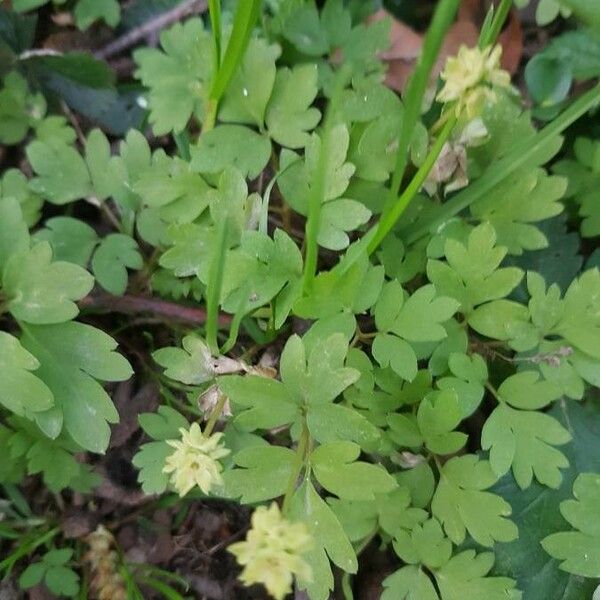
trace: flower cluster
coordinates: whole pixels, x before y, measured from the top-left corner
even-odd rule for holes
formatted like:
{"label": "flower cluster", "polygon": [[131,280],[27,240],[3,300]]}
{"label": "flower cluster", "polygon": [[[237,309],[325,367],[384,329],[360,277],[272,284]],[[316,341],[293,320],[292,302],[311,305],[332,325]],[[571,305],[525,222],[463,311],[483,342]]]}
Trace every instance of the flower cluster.
{"label": "flower cluster", "polygon": [[283,518],[277,504],[273,503],[269,508],[259,506],[252,515],[252,526],[245,541],[232,544],[228,550],[235,555],[238,563],[244,567],[240,579],[247,586],[257,583],[263,584],[271,595],[278,600],[283,599],[291,590],[294,575],[306,581],[311,581],[311,568],[301,556],[312,547],[312,539],[304,523],[291,523]]}
{"label": "flower cluster", "polygon": [[183,428],[180,429],[181,439],[177,440],[167,440],[167,443],[176,450],[167,457],[163,472],[171,474],[171,484],[182,498],[196,485],[206,494],[209,494],[212,487],[222,485],[223,481],[221,476],[222,466],[218,460],[231,452],[220,443],[222,432],[207,436],[203,433],[197,423],[193,423],[188,431]]}
{"label": "flower cluster", "polygon": [[486,102],[493,102],[496,97],[493,87],[511,88],[510,74],[499,66],[502,50],[501,46],[489,46],[484,49],[467,47],[462,44],[456,56],[448,58],[441,77],[445,84],[436,99],[443,103],[455,103],[456,117],[465,116],[468,121],[479,116]]}

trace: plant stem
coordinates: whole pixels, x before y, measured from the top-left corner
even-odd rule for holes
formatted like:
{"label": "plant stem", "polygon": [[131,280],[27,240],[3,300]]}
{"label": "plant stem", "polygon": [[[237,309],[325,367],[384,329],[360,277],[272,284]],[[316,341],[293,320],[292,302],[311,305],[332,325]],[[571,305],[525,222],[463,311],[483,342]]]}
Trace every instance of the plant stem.
{"label": "plant stem", "polygon": [[218,226],[217,237],[215,251],[210,270],[207,288],[207,307],[206,336],[207,342],[212,353],[216,356],[219,352],[217,337],[218,331],[219,304],[223,280],[223,274],[227,249],[227,218],[224,216]]}
{"label": "plant stem", "polygon": [[454,116],[447,121],[423,163],[405,190],[388,213],[383,216],[379,223],[375,236],[371,241],[368,247],[368,253],[372,254],[378,247],[392,229],[411,201],[418,192],[425,181],[439,156],[443,147],[449,138],[457,120]]}
{"label": "plant stem", "polygon": [[408,160],[408,152],[415,128],[421,111],[424,95],[431,76],[431,72],[439,54],[445,35],[453,21],[461,0],[442,0],[437,7],[423,45],[422,52],[416,67],[408,83],[404,97],[405,103],[405,109],[402,121],[396,158],[396,163],[383,213],[384,217],[393,207],[393,204],[398,196]]}
{"label": "plant stem", "polygon": [[296,489],[297,482],[304,465],[306,457],[306,453],[309,443],[310,436],[306,422],[305,420],[296,451],[294,464],[290,476],[284,497],[282,507],[282,512],[284,516],[289,509],[289,504]]}
{"label": "plant stem", "polygon": [[208,437],[212,432],[221,415],[228,397],[221,393],[217,402],[205,427],[204,431],[204,435]]}

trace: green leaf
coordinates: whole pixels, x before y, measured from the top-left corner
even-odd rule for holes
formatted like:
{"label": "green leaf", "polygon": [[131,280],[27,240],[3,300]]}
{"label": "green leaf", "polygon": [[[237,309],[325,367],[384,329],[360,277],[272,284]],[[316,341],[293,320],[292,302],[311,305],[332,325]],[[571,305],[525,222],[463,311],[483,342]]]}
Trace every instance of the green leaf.
{"label": "green leaf", "polygon": [[29,246],[29,233],[18,201],[14,198],[0,198],[0,279],[12,254],[21,254],[26,252]]}
{"label": "green leaf", "polygon": [[192,159],[191,168],[201,173],[215,174],[223,171],[226,167],[233,166],[249,179],[255,179],[262,171],[268,163],[271,153],[271,145],[269,140],[246,127],[239,125],[220,125],[202,134],[197,145],[191,148]]}
{"label": "green leaf", "polygon": [[447,333],[442,324],[453,316],[459,306],[458,302],[451,298],[437,295],[434,285],[424,285],[405,300],[391,330],[394,333],[410,342],[421,342],[438,341],[446,337]]}
{"label": "green leaf", "polygon": [[93,129],[88,135],[85,145],[85,159],[90,175],[95,196],[98,200],[103,201],[110,196],[112,196],[115,189],[114,174],[111,164],[111,151],[109,141],[101,130],[97,129]]}
{"label": "green leaf", "polygon": [[474,550],[467,550],[454,556],[440,569],[433,573],[440,590],[442,600],[461,600],[469,598],[483,598],[491,600],[518,600],[522,599],[522,593],[515,588],[515,580],[505,577],[496,577],[488,575],[494,563],[494,553],[488,553],[476,554]]}
{"label": "green leaf", "polygon": [[146,413],[140,414],[138,418],[140,425],[146,434],[155,440],[161,440],[174,439],[180,436],[180,428],[189,428],[189,423],[179,412],[168,406],[163,405],[158,408],[156,413]]}
{"label": "green leaf", "polygon": [[226,394],[230,401],[235,415],[235,423],[238,428],[247,431],[253,431],[257,429],[270,429],[294,423],[300,417],[299,408],[286,386],[279,381],[254,375],[249,375],[245,377],[235,376],[227,376],[219,378],[218,383],[222,392]]}
{"label": "green leaf", "polygon": [[358,566],[355,552],[338,519],[324,500],[318,495],[310,481],[305,481],[296,491],[290,504],[290,516],[293,520],[305,522],[314,540],[314,546],[304,557],[311,567],[312,571],[312,581],[299,580],[299,588],[306,589],[313,600],[327,600],[330,592],[334,586],[333,576],[328,558],[345,572],[356,573]]}
{"label": "green leaf", "polygon": [[5,332],[0,331],[0,372],[2,376],[0,380],[0,403],[15,414],[32,418],[34,413],[50,409],[54,403],[53,395],[49,388],[37,377],[32,372],[38,369],[39,363],[35,357],[22,347],[16,338]]}
{"label": "green leaf", "polygon": [[[533,223],[547,219],[561,213],[564,208],[559,201],[563,196],[567,188],[567,180],[559,177],[548,176],[543,168],[516,173],[499,184],[484,197],[470,206],[470,212],[477,219],[490,223],[497,235],[497,242],[500,247],[504,247],[512,254],[520,254],[525,250],[536,250],[547,246],[548,240]],[[521,202],[525,195],[528,199],[527,203]]]}
{"label": "green leaf", "polygon": [[488,372],[486,364],[482,357],[475,353],[470,356],[462,353],[453,352],[449,356],[448,365],[453,377],[442,377],[435,382],[441,390],[454,390],[457,395],[463,418],[470,416],[479,406],[483,398],[485,390],[484,386],[488,379]]}
{"label": "green leaf", "polygon": [[36,175],[30,182],[31,189],[54,204],[62,205],[92,195],[90,176],[85,161],[74,148],[58,140],[52,140],[51,142],[33,141],[26,148],[27,157]]}
{"label": "green leaf", "polygon": [[555,533],[543,539],[541,543],[544,549],[553,557],[563,561],[559,566],[562,570],[585,577],[596,578],[600,577],[600,475],[596,473],[585,473],[578,476],[573,485],[573,494],[576,499],[563,501],[560,505],[560,511],[563,516],[576,531]]}
{"label": "green leaf", "polygon": [[[163,472],[167,457],[173,453],[173,448],[163,441],[144,443],[133,457],[132,464],[139,469],[138,479],[145,494],[151,495],[164,493],[168,487],[169,481],[169,475]],[[177,439],[177,436],[172,439]]]}
{"label": "green leaf", "polygon": [[508,300],[496,300],[477,307],[469,317],[469,324],[472,329],[485,336],[493,339],[512,342],[519,337],[529,320],[529,312],[526,307],[521,304]]}
{"label": "green leaf", "polygon": [[467,531],[474,540],[482,545],[491,547],[495,541],[507,542],[515,539],[518,534],[517,527],[507,518],[511,513],[511,506],[498,495],[484,491],[495,483],[497,478],[487,461],[481,461],[473,454],[450,459],[441,469],[439,483],[433,498],[431,506],[433,515],[442,523],[449,538],[456,544],[463,543]]}
{"label": "green leaf", "polygon": [[19,578],[19,586],[23,589],[29,589],[41,583],[48,567],[44,562],[38,562],[28,565]]}
{"label": "green leaf", "polygon": [[410,531],[402,530],[396,534],[393,544],[396,554],[405,562],[409,564],[421,563],[431,569],[437,569],[446,564],[452,555],[452,542],[445,536],[439,523],[436,519],[429,519],[423,523],[415,525]]}
{"label": "green leaf", "polygon": [[366,418],[356,411],[339,404],[325,404],[310,407],[306,416],[307,424],[312,437],[320,443],[345,440],[355,442],[366,450],[372,450],[379,440],[380,436],[378,429]]}
{"label": "green leaf", "polygon": [[260,502],[281,496],[285,493],[292,472],[295,454],[292,450],[278,446],[256,446],[243,449],[235,455],[234,462],[239,468],[223,472],[224,489],[227,496],[233,498],[240,498],[241,503],[253,503]]}
{"label": "green leaf", "polygon": [[456,452],[465,445],[468,436],[461,432],[453,431],[463,418],[462,411],[459,405],[457,394],[452,390],[430,392],[420,403],[417,414],[417,422],[427,448],[435,454],[451,454]]}
{"label": "green leaf", "polygon": [[74,15],[77,26],[80,30],[85,30],[96,21],[100,19],[113,28],[117,26],[120,20],[120,6],[117,0],[79,0],[74,11]]}
{"label": "green leaf", "polygon": [[54,259],[58,261],[64,261],[76,264],[82,267],[86,267],[99,240],[94,229],[81,220],[65,216],[59,216],[46,221],[45,228],[37,232],[34,239],[48,242],[51,246]]}
{"label": "green leaf", "polygon": [[0,180],[0,196],[2,203],[8,202],[10,197],[16,199],[20,205],[23,217],[28,226],[32,227],[38,222],[41,215],[40,210],[43,205],[44,201],[29,188],[28,180],[24,174],[18,169],[7,169],[3,174]]}
{"label": "green leaf", "polygon": [[417,356],[409,343],[402,339],[390,334],[378,334],[374,339],[372,347],[373,356],[382,367],[390,366],[399,376],[408,381],[412,381],[417,374],[418,367],[417,362]]}
{"label": "green leaf", "polygon": [[111,400],[98,381],[123,381],[131,376],[132,370],[126,359],[114,351],[117,344],[110,336],[90,326],[75,322],[69,322],[55,325],[25,327],[21,343],[40,363],[37,374],[54,394],[55,406],[47,411],[35,414],[38,425],[50,438],[56,438],[64,427],[70,435],[81,447],[94,452],[104,453],[108,445],[110,434],[109,423],[117,423],[118,414]]}
{"label": "green leaf", "polygon": [[47,324],[67,321],[75,317],[79,311],[74,301],[83,298],[91,291],[94,281],[89,273],[77,265],[65,262],[52,262],[52,250],[48,242],[39,242],[28,251],[12,255],[6,264],[3,280],[3,290],[8,300],[8,308],[16,319],[36,324]]}
{"label": "green leaf", "polygon": [[11,71],[4,79],[4,86],[0,91],[0,142],[7,145],[17,144],[23,140],[32,126],[44,117],[46,110],[46,103],[44,98],[41,94],[31,95],[26,81],[17,71]]}
{"label": "green leaf", "polygon": [[444,249],[447,263],[431,259],[427,266],[427,274],[441,294],[455,297],[461,304],[461,312],[468,315],[472,312],[474,307],[480,304],[506,297],[518,285],[524,273],[516,267],[498,268],[507,253],[506,247],[496,245],[496,231],[490,224],[484,223],[473,229],[469,236],[466,245],[459,241],[450,237],[446,239]]}
{"label": "green leaf", "polygon": [[183,130],[192,116],[202,119],[208,94],[207,85],[212,75],[212,61],[206,58],[211,56],[213,44],[211,34],[205,30],[202,21],[197,18],[192,18],[183,23],[178,23],[171,28],[162,32],[160,38],[162,50],[147,48],[137,50],[133,56],[139,67],[135,74],[149,90],[148,99],[151,121],[155,135],[163,135],[172,131],[179,132]]}
{"label": "green leaf", "polygon": [[57,567],[52,567],[47,570],[44,581],[49,590],[54,594],[58,596],[65,595],[63,596],[73,597],[77,595],[79,591],[79,575],[70,568],[63,566],[59,566]]}
{"label": "green leaf", "polygon": [[504,404],[500,404],[487,420],[482,431],[481,445],[484,450],[490,450],[490,465],[498,477],[502,476],[512,467],[516,482],[523,489],[530,486],[533,476],[542,484],[554,488],[559,488],[562,478],[559,469],[568,467],[568,462],[564,455],[552,446],[566,444],[571,438],[570,434],[553,418],[548,415],[530,411],[516,411]]}
{"label": "green leaf", "polygon": [[283,146],[296,149],[305,147],[311,138],[308,132],[313,130],[320,121],[321,115],[319,110],[311,106],[318,93],[317,74],[317,65],[307,64],[295,66],[292,70],[285,67],[277,71],[272,94],[267,109],[265,118],[269,134],[275,142]]}
{"label": "green leaf", "polygon": [[97,281],[105,290],[114,295],[123,295],[127,289],[128,277],[127,268],[138,270],[143,268],[143,260],[137,242],[129,235],[115,233],[109,235],[103,239],[94,254],[92,261],[92,269]]}
{"label": "green leaf", "polygon": [[386,578],[383,583],[385,589],[380,600],[440,600],[431,579],[417,566],[405,566]]}
{"label": "green leaf", "polygon": [[375,494],[388,492],[397,487],[396,481],[380,466],[356,460],[360,453],[360,446],[351,442],[339,441],[324,444],[318,447],[312,454],[310,459],[313,472],[318,482],[326,489],[343,499],[352,500],[374,500]]}
{"label": "green leaf", "polygon": [[165,369],[165,376],[188,385],[198,385],[211,380],[215,377],[216,373],[214,366],[214,361],[208,346],[203,339],[194,335],[188,335],[183,338],[182,344],[183,348],[168,347],[157,350],[152,355],[155,361]]}
{"label": "green leaf", "polygon": [[495,486],[494,491],[509,501],[513,508],[513,518],[519,529],[520,535],[518,539],[508,544],[500,544],[495,548],[496,558],[495,573],[517,579],[519,587],[527,600],[579,600],[583,598],[591,598],[597,585],[596,581],[569,574],[559,569],[557,560],[551,558],[543,549],[540,542],[545,536],[568,529],[567,525],[559,510],[561,501],[571,498],[573,482],[581,472],[600,472],[600,452],[598,430],[598,407],[594,402],[582,403],[567,400],[555,404],[549,414],[570,431],[573,441],[562,448],[571,465],[563,471],[563,482],[559,489],[552,489],[533,482],[529,488],[522,490],[511,476],[506,476]]}
{"label": "green leaf", "polygon": [[502,383],[498,390],[499,397],[516,408],[529,409],[535,410],[546,406],[560,397],[561,393],[560,389],[553,383],[547,381],[541,380],[539,374],[533,371],[524,371],[511,376]]}
{"label": "green leaf", "polygon": [[264,121],[266,108],[272,93],[276,77],[275,60],[279,57],[280,49],[277,45],[268,45],[266,41],[258,38],[251,38],[242,60],[221,101],[218,116],[221,121],[256,125],[262,129]]}

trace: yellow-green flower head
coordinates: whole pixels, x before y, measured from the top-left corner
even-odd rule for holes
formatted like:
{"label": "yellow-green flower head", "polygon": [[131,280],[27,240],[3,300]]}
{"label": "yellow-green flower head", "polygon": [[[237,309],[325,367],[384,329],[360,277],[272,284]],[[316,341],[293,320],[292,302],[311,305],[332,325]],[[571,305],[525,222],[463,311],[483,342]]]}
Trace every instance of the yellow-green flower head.
{"label": "yellow-green flower head", "polygon": [[441,74],[444,86],[437,96],[437,100],[443,103],[456,102],[456,116],[466,115],[467,119],[477,118],[486,103],[495,100],[494,87],[510,88],[510,74],[499,66],[502,50],[501,46],[489,46],[483,50],[477,47],[471,49],[462,44],[456,57],[449,57]]}
{"label": "yellow-green flower head", "polygon": [[269,593],[277,600],[282,600],[292,589],[293,577],[297,576],[309,582],[312,575],[310,566],[301,556],[312,547],[312,539],[304,523],[291,523],[283,518],[277,504],[273,503],[269,508],[259,506],[252,515],[252,526],[245,540],[231,545],[228,550],[235,555],[238,563],[244,567],[240,577],[241,581],[248,586],[258,583],[263,584]]}
{"label": "yellow-green flower head", "polygon": [[221,476],[222,466],[219,459],[229,454],[229,450],[220,443],[223,433],[217,433],[209,436],[205,436],[197,423],[193,423],[189,430],[180,427],[181,439],[177,440],[167,440],[167,444],[175,448],[174,452],[167,457],[163,472],[171,474],[171,484],[182,498],[196,485],[206,494],[209,494],[212,487],[222,485],[223,481]]}

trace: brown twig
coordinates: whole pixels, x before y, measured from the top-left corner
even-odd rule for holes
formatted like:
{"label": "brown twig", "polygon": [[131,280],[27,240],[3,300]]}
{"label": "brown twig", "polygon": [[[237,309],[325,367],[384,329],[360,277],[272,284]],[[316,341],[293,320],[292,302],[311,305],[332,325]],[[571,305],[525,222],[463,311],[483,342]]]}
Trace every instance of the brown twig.
{"label": "brown twig", "polygon": [[[175,303],[152,297],[131,295],[115,296],[105,294],[89,295],[79,302],[80,308],[92,309],[102,312],[114,312],[126,314],[148,313],[162,316],[166,318],[198,325],[206,323],[206,312],[204,308],[196,308]],[[219,325],[227,327],[231,322],[231,316],[222,313],[219,317]]]}
{"label": "brown twig", "polygon": [[207,4],[206,0],[185,0],[172,9],[163,13],[128,32],[94,53],[97,58],[105,60],[119,54],[125,50],[135,45],[147,37],[190,15],[204,12],[207,8]]}

